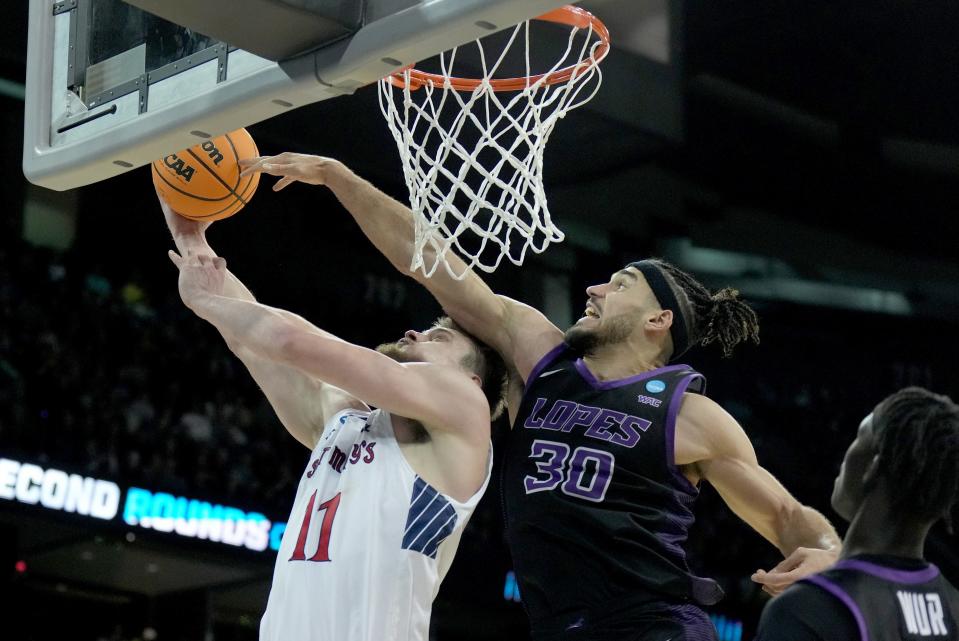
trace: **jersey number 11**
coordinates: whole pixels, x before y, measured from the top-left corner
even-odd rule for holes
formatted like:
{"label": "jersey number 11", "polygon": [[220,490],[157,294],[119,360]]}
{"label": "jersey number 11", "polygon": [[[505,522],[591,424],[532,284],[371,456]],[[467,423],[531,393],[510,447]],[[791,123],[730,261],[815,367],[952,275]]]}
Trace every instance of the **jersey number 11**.
{"label": "jersey number 11", "polygon": [[305,547],[313,512],[313,508],[316,496],[315,490],[309,500],[293,553],[289,561],[304,561],[325,562],[330,561],[329,550],[330,539],[333,522],[340,502],[340,492],[332,498],[320,504],[316,511],[324,513],[318,547],[315,553],[308,559],[305,555]]}

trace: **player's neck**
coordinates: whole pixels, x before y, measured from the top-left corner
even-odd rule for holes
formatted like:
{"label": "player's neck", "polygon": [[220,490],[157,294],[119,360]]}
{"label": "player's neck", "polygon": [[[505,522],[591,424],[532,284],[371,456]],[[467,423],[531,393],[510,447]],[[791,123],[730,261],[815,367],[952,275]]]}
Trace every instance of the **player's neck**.
{"label": "player's neck", "polygon": [[875,554],[914,558],[923,558],[923,548],[931,523],[918,523],[911,519],[905,519],[890,509],[889,501],[878,492],[873,492],[865,500],[853,519],[845,538],[841,556],[844,558],[859,554]]}
{"label": "player's neck", "polygon": [[658,347],[646,345],[636,346],[626,343],[599,346],[591,353],[583,357],[584,362],[592,374],[600,381],[617,380],[632,376],[661,367],[665,364]]}

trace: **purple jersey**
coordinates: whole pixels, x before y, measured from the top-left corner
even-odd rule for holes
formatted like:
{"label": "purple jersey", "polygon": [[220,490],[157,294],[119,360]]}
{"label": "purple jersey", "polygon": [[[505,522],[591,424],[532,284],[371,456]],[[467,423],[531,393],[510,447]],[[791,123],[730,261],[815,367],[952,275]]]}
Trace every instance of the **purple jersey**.
{"label": "purple jersey", "polygon": [[674,434],[676,418],[684,392],[703,393],[705,377],[685,365],[672,365],[620,380],[599,382],[566,345],[560,345],[544,357],[529,377],[505,455],[502,488],[507,535],[524,603],[535,635],[596,625],[601,620],[618,619],[653,602],[713,604],[723,595],[716,582],[691,575],[683,547],[694,518],[691,507],[699,492],[674,465]]}

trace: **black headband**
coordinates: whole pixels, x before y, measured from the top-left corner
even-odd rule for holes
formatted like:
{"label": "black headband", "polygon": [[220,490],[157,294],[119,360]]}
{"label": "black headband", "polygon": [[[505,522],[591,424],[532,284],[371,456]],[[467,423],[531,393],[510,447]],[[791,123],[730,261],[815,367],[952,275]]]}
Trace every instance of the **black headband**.
{"label": "black headband", "polygon": [[629,263],[628,267],[634,267],[642,273],[660,305],[663,309],[673,311],[673,322],[670,328],[670,333],[674,348],[672,358],[677,358],[689,348],[685,317],[675,295],[660,268],[652,261],[645,260]]}

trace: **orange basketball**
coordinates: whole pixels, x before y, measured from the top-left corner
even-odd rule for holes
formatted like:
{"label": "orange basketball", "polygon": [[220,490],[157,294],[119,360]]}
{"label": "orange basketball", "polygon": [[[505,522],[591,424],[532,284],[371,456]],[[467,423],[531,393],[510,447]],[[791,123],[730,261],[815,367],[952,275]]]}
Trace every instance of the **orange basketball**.
{"label": "orange basketball", "polygon": [[180,214],[195,220],[212,221],[228,217],[236,213],[247,204],[258,186],[259,174],[255,173],[241,178],[238,160],[253,158],[259,155],[256,145],[246,129],[241,129],[210,139],[198,145],[155,161],[152,165],[153,183],[171,207]]}

